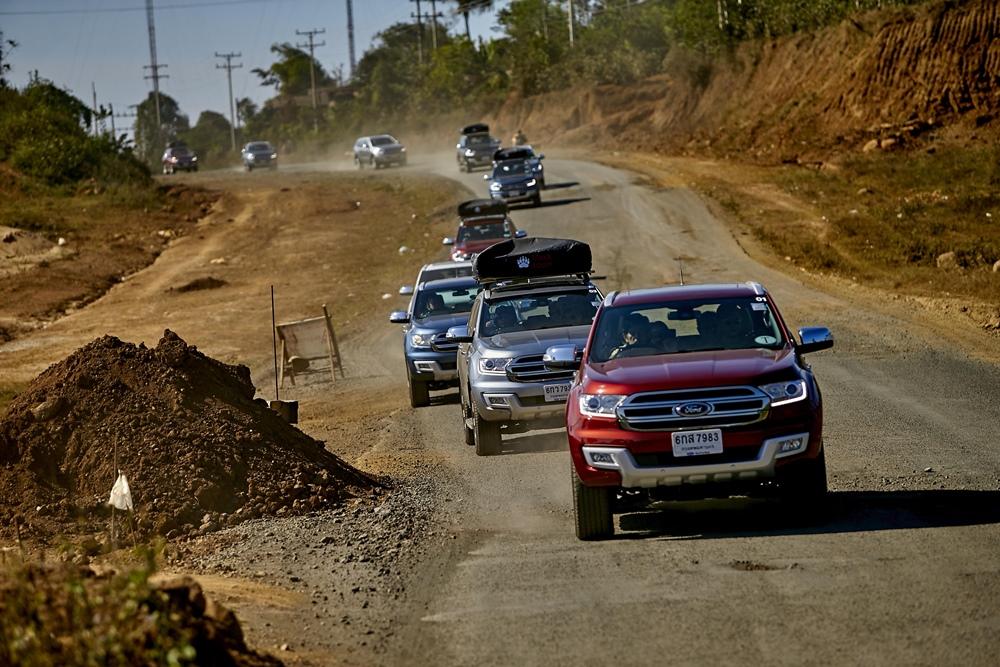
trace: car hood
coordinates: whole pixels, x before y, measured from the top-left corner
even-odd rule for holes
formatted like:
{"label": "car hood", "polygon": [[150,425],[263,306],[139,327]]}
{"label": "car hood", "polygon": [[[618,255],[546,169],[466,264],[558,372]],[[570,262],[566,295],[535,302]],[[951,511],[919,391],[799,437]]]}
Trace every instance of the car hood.
{"label": "car hood", "polygon": [[412,332],[425,334],[432,333],[439,333],[447,331],[451,327],[466,325],[469,319],[469,313],[463,313],[461,314],[452,314],[431,316],[421,319],[417,319],[413,320]]}
{"label": "car hood", "polygon": [[750,384],[782,379],[796,363],[794,349],[787,347],[780,350],[755,349],[681,353],[619,359],[599,364],[588,364],[585,369],[586,391],[602,390],[607,393],[627,394],[642,391]]}
{"label": "car hood", "polygon": [[578,326],[511,332],[480,339],[484,346],[497,350],[511,351],[515,354],[537,354],[544,353],[547,348],[554,345],[566,344],[585,345],[590,329],[590,324]]}
{"label": "car hood", "polygon": [[534,178],[536,178],[532,175],[520,174],[522,175],[515,175],[499,177],[494,177],[493,181],[501,184],[501,186],[509,186],[518,185]]}
{"label": "car hood", "polygon": [[388,144],[376,146],[373,146],[373,151],[376,149],[382,150],[397,151],[403,147],[403,145],[398,143],[394,144]]}

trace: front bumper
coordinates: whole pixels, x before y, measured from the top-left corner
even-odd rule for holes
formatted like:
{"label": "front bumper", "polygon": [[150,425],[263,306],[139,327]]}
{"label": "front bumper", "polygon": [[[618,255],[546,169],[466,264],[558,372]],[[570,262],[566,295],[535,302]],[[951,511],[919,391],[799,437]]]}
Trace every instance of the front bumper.
{"label": "front bumper", "polygon": [[405,165],[407,162],[407,157],[405,153],[399,154],[374,156],[373,159],[376,164],[380,166],[393,165]]}
{"label": "front bumper", "polygon": [[508,202],[518,202],[533,201],[536,197],[540,196],[540,187],[536,185],[529,188],[519,187],[503,188],[498,191],[491,191],[491,195],[492,199],[502,199]]}
{"label": "front bumper", "polygon": [[492,154],[478,154],[472,156],[462,155],[461,158],[467,165],[474,166],[487,166],[492,165]]}
{"label": "front bumper", "polygon": [[442,353],[431,351],[422,352],[408,351],[406,357],[407,368],[411,380],[426,382],[443,382],[456,383],[458,378],[456,353]]}
{"label": "front bumper", "polygon": [[544,384],[560,384],[560,382],[534,383],[511,382],[501,375],[495,380],[485,381],[481,378],[471,386],[471,393],[476,403],[478,413],[483,420],[494,422],[519,422],[560,420],[563,425],[565,421],[566,401],[545,401]]}
{"label": "front bumper", "polygon": [[[582,446],[582,455],[587,466],[599,470],[618,472],[620,476],[620,485],[625,488],[648,488],[660,486],[679,486],[685,484],[711,484],[747,482],[774,478],[778,459],[789,456],[800,455],[808,450],[810,435],[807,431],[773,437],[763,441],[755,457],[748,460],[733,462],[664,466],[642,466],[628,449],[620,447],[608,447],[593,445]],[[795,447],[789,451],[782,452],[782,444]]]}

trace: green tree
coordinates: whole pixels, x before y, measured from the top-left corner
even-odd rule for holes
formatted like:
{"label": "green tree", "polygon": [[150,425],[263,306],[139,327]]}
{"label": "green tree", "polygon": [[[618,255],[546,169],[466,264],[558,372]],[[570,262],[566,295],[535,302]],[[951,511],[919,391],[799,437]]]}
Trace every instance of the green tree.
{"label": "green tree", "polygon": [[150,165],[158,164],[166,143],[178,139],[179,135],[190,128],[188,117],[181,113],[178,103],[171,97],[161,92],[159,96],[161,125],[157,127],[156,99],[151,91],[146,99],[138,105],[134,131],[136,151],[140,159]]}
{"label": "green tree", "polygon": [[190,148],[200,155],[200,162],[221,158],[231,153],[231,123],[222,113],[206,110],[201,113],[195,126],[189,130],[180,134],[179,138],[187,143]]}
{"label": "green tree", "polygon": [[311,87],[311,65],[315,68],[316,86],[324,86],[330,84],[332,80],[320,64],[303,51],[287,43],[272,45],[271,52],[279,56],[279,60],[266,69],[255,68],[252,72],[260,77],[263,85],[274,86],[280,95],[300,95],[307,94]]}

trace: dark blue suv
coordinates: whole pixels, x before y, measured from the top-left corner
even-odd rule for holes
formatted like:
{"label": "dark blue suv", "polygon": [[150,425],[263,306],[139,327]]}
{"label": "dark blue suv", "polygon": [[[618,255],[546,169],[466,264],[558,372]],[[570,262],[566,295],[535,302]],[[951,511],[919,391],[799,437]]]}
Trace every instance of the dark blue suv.
{"label": "dark blue suv", "polygon": [[[450,327],[467,325],[471,308],[480,289],[479,283],[473,277],[462,277],[437,280],[418,284],[411,302],[410,311],[395,311],[390,316],[390,322],[407,325],[404,329],[404,354],[407,370],[411,407],[424,407],[430,404],[429,391],[457,386],[456,344],[444,342],[445,334]],[[439,351],[432,350],[431,343],[436,340]]]}

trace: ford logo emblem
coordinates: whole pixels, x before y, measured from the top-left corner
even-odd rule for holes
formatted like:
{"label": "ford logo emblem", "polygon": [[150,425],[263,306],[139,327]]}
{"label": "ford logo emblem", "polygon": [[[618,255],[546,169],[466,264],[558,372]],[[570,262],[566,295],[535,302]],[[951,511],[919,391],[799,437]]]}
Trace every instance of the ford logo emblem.
{"label": "ford logo emblem", "polygon": [[707,415],[712,411],[712,406],[709,404],[701,402],[691,402],[689,403],[681,404],[675,408],[676,413],[682,416],[691,417]]}

